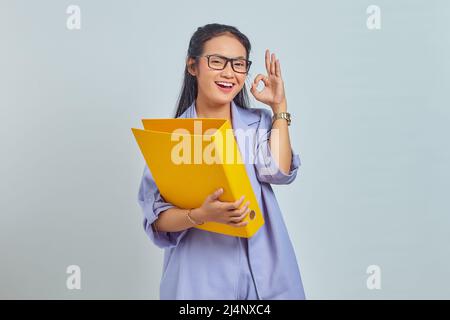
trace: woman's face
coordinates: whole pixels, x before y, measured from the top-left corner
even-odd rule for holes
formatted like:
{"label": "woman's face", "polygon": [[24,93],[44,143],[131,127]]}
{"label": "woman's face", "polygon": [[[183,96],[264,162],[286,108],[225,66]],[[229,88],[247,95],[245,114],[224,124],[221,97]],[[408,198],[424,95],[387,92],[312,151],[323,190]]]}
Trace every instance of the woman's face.
{"label": "woman's face", "polygon": [[[198,89],[198,94],[209,103],[214,105],[219,104],[225,104],[230,103],[241,90],[245,84],[246,74],[238,73],[233,70],[230,61],[223,70],[216,70],[209,68],[207,57],[201,57],[198,61],[198,65],[189,71],[193,75],[197,77]],[[205,42],[202,56],[215,54],[230,58],[242,58],[246,59],[246,48],[233,36],[227,34],[215,37]],[[231,89],[223,88],[223,81],[233,85]],[[193,63],[194,59],[189,59],[188,64]]]}

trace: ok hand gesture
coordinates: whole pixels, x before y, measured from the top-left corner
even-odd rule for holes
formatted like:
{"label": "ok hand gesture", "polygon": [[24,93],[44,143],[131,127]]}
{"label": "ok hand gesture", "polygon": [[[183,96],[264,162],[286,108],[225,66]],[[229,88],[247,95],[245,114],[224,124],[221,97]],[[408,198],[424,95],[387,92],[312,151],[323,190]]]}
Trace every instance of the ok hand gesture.
{"label": "ok hand gesture", "polygon": [[[253,81],[252,86],[250,90],[254,97],[259,101],[271,107],[274,113],[279,111],[280,106],[286,106],[286,101],[284,87],[284,83],[281,76],[281,70],[279,61],[276,57],[274,53],[270,54],[268,48],[265,53],[265,63],[267,72],[267,76],[262,74],[258,74]],[[263,81],[264,87],[262,91],[257,91],[257,86],[260,81]]]}

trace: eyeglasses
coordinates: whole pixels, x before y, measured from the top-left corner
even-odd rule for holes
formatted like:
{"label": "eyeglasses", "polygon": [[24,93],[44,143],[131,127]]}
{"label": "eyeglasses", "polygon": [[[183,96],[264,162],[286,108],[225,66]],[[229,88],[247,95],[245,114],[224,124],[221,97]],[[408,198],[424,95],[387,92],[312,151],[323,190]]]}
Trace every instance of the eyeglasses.
{"label": "eyeglasses", "polygon": [[252,61],[246,59],[240,58],[228,58],[223,56],[217,55],[206,55],[202,56],[196,56],[199,57],[206,57],[208,62],[208,67],[215,70],[224,70],[229,61],[230,62],[233,70],[238,73],[246,73],[249,71]]}

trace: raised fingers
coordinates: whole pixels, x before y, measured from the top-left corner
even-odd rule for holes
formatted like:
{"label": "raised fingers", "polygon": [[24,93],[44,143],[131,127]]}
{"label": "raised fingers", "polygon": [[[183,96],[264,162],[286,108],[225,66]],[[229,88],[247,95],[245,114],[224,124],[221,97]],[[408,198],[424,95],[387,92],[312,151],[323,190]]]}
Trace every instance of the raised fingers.
{"label": "raised fingers", "polygon": [[279,61],[274,53],[271,54],[269,50],[267,49],[266,48],[265,57],[265,63],[267,72],[269,76],[272,75],[281,76],[281,70]]}
{"label": "raised fingers", "polygon": [[270,53],[268,49],[266,49],[265,56],[265,65],[266,67],[267,73],[269,76],[271,72],[270,71]]}
{"label": "raised fingers", "polygon": [[281,77],[281,69],[279,59],[277,59],[275,64],[276,76]]}
{"label": "raised fingers", "polygon": [[271,57],[270,66],[271,74],[274,75],[276,74],[275,66],[275,62],[276,58],[274,53],[272,53]]}

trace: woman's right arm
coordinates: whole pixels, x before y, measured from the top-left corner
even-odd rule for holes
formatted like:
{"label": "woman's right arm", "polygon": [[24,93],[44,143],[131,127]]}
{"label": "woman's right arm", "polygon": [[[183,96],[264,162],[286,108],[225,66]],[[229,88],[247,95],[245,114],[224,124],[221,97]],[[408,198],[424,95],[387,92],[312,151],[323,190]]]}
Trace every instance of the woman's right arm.
{"label": "woman's right arm", "polygon": [[[153,227],[158,231],[167,232],[176,232],[184,230],[195,226],[195,224],[189,220],[188,215],[187,217],[188,211],[187,209],[182,209],[175,207],[162,212],[161,212],[157,220],[153,223]],[[190,217],[196,222],[200,223],[204,222],[204,214],[201,208],[196,208],[191,210]]]}
{"label": "woman's right arm", "polygon": [[[234,202],[223,202],[219,200],[219,196],[223,193],[223,189],[220,189],[207,196],[201,207],[192,209],[191,210],[189,215],[195,222],[200,223],[211,221],[228,224],[237,227],[245,226],[249,222],[244,222],[242,221],[250,210],[248,209],[249,201],[242,206],[244,200],[244,196]],[[158,231],[169,232],[178,232],[196,226],[188,217],[189,209],[181,209],[177,207],[172,207],[160,213],[158,219],[153,223],[153,227]]]}

